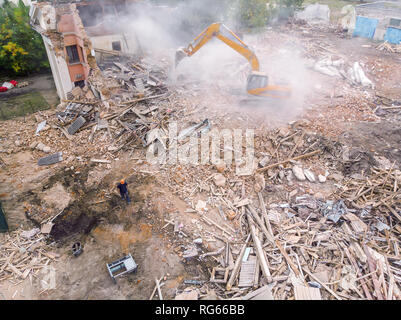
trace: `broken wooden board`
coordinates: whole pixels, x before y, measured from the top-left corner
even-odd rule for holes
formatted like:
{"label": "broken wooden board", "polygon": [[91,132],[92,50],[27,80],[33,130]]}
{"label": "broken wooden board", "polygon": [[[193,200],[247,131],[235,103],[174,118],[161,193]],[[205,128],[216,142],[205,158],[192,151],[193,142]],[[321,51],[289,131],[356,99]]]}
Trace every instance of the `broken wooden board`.
{"label": "broken wooden board", "polygon": [[350,221],[351,226],[354,230],[354,231],[358,233],[362,233],[366,232],[368,227],[367,226],[365,223],[354,214],[350,213],[348,213],[344,215],[345,218]]}
{"label": "broken wooden board", "polygon": [[300,286],[301,285],[296,285],[295,287],[294,285],[295,300],[321,300],[321,295],[320,290],[319,288]]}
{"label": "broken wooden board", "polygon": [[238,288],[239,287],[249,287],[253,286],[254,279],[255,277],[256,267],[258,263],[256,257],[257,256],[250,256],[248,261],[243,261],[241,267],[239,278]]}
{"label": "broken wooden board", "polygon": [[256,290],[249,293],[243,297],[242,296],[242,300],[274,300],[274,298],[271,291],[271,285],[266,285]]}

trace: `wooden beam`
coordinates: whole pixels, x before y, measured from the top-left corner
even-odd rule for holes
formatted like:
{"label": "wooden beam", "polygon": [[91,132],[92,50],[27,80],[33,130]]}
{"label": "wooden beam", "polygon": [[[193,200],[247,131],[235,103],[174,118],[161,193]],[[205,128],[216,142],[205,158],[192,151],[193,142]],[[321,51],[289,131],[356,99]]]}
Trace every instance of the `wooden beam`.
{"label": "wooden beam", "polygon": [[265,167],[257,169],[256,172],[260,173],[276,167],[278,166],[294,160],[299,160],[305,158],[310,157],[317,154],[321,152],[321,150],[319,149],[306,154],[305,154],[295,157],[287,159]]}
{"label": "wooden beam", "polygon": [[297,277],[301,274],[300,273],[298,269],[292,261],[285,250],[281,245],[279,241],[277,239],[275,242],[277,247],[280,251],[281,253],[284,257],[291,268]]}
{"label": "wooden beam", "polygon": [[256,230],[254,225],[250,222],[249,221],[250,225],[251,233],[256,249],[256,253],[260,263],[263,275],[264,275],[267,280],[268,283],[272,283],[272,279],[270,271],[265,256],[263,252],[262,246],[259,239],[256,234]]}
{"label": "wooden beam", "polygon": [[249,205],[247,205],[247,208],[249,212],[250,212],[253,218],[254,218],[264,234],[265,234],[266,238],[273,244],[274,244],[274,240],[272,236],[266,228],[266,227],[262,220],[254,209],[254,208]]}
{"label": "wooden beam", "polygon": [[230,291],[235,280],[237,276],[240,269],[243,257],[250,238],[250,236],[249,234],[240,252],[234,265],[234,267],[231,273],[231,275],[227,283],[226,288],[227,291]]}

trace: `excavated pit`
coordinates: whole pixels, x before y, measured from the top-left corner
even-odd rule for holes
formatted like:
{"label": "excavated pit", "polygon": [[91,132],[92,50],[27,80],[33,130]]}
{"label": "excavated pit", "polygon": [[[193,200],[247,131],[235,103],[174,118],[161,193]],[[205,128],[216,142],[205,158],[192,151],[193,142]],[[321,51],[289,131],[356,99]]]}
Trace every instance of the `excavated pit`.
{"label": "excavated pit", "polygon": [[[51,176],[38,188],[22,193],[17,200],[30,205],[25,214],[38,227],[56,215],[50,235],[55,241],[77,234],[87,234],[101,223],[113,225],[118,224],[130,225],[134,222],[139,222],[150,211],[144,207],[146,198],[140,191],[153,183],[153,177],[145,177],[138,175],[131,175],[126,179],[128,184],[132,201],[130,205],[126,204],[117,193],[112,192],[117,180],[112,172],[105,176],[100,182],[87,186],[88,175],[95,165],[79,167],[72,171],[61,167],[55,174]],[[54,208],[49,207],[49,202],[47,198],[53,198],[53,202],[62,202],[58,195],[52,193],[56,186],[61,187],[63,192],[60,197],[69,196],[70,200],[67,206],[59,212]],[[127,215],[128,211],[136,213]]]}
{"label": "excavated pit", "polygon": [[[136,175],[132,175],[126,179],[128,184],[131,185],[131,182],[135,181],[135,187],[130,188],[130,194],[132,202],[136,209],[132,209],[130,205],[126,204],[119,195],[113,193],[109,196],[105,196],[103,190],[108,189],[111,176],[108,175],[97,185],[88,190],[84,187],[83,192],[80,192],[80,197],[74,201],[53,221],[54,225],[50,235],[57,241],[73,234],[80,233],[88,234],[92,230],[101,223],[105,223],[113,225],[122,223],[126,226],[130,226],[134,219],[137,223],[143,217],[147,210],[144,210],[145,200],[135,189],[151,183],[152,179],[140,177]],[[130,210],[136,212],[127,217],[123,213]],[[132,219],[127,219],[129,217]]]}

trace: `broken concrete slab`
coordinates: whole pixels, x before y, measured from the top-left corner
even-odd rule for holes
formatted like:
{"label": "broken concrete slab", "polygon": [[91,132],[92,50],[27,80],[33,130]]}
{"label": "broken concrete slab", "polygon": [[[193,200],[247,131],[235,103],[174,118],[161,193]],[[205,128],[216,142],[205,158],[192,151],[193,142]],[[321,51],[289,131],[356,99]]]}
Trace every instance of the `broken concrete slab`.
{"label": "broken concrete slab", "polygon": [[46,157],[40,158],[38,161],[38,165],[41,166],[54,164],[59,162],[63,160],[62,153],[63,152],[58,152],[56,153]]}
{"label": "broken concrete slab", "polygon": [[42,225],[41,228],[40,232],[43,234],[50,234],[51,231],[54,224],[52,222],[48,222],[48,223]]}
{"label": "broken concrete slab", "polygon": [[40,122],[37,127],[35,134],[35,135],[39,135],[37,134],[44,129],[46,125],[46,120],[45,120],[41,122]]}
{"label": "broken concrete slab", "polygon": [[85,124],[86,120],[81,116],[80,116],[68,127],[67,132],[68,130],[68,134],[72,135],[74,134]]}
{"label": "broken concrete slab", "polygon": [[242,296],[242,300],[274,300],[274,298],[271,291],[272,285],[266,285],[256,290],[249,293],[243,297]]}
{"label": "broken concrete slab", "polygon": [[195,247],[191,247],[189,248],[183,252],[183,258],[188,259],[194,258],[194,257],[198,256],[199,252],[198,254],[198,249]]}
{"label": "broken concrete slab", "polygon": [[293,165],[292,171],[295,177],[300,181],[305,181],[306,179],[305,175],[304,174],[304,170],[300,167],[296,165],[294,167]]}
{"label": "broken concrete slab", "polygon": [[73,97],[80,97],[82,95],[82,91],[81,87],[77,86],[75,87],[71,90],[71,95],[72,93]]}

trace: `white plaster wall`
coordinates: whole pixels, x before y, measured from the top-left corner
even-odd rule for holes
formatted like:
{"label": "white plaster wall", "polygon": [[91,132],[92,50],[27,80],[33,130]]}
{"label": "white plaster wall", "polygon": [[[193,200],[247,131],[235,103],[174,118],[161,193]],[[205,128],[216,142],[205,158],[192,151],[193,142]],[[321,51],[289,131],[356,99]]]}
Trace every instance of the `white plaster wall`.
{"label": "white plaster wall", "polygon": [[56,30],[56,11],[54,7],[50,5],[46,5],[41,8],[40,12],[39,23],[40,27],[44,29],[44,30],[51,31]]}
{"label": "white plaster wall", "polygon": [[136,42],[135,39],[130,38],[119,34],[117,35],[95,36],[91,36],[90,38],[92,45],[93,48],[95,49],[112,50],[112,42],[116,41],[120,41],[121,45],[121,51],[125,53],[137,53],[138,47]]}
{"label": "white plaster wall", "polygon": [[59,98],[66,100],[67,98],[67,93],[71,91],[73,87],[73,84],[70,79],[68,68],[66,61],[61,57],[57,57],[54,52],[53,48],[51,46],[50,40],[43,36],[42,36],[46,50],[50,65],[53,77],[56,87]]}

